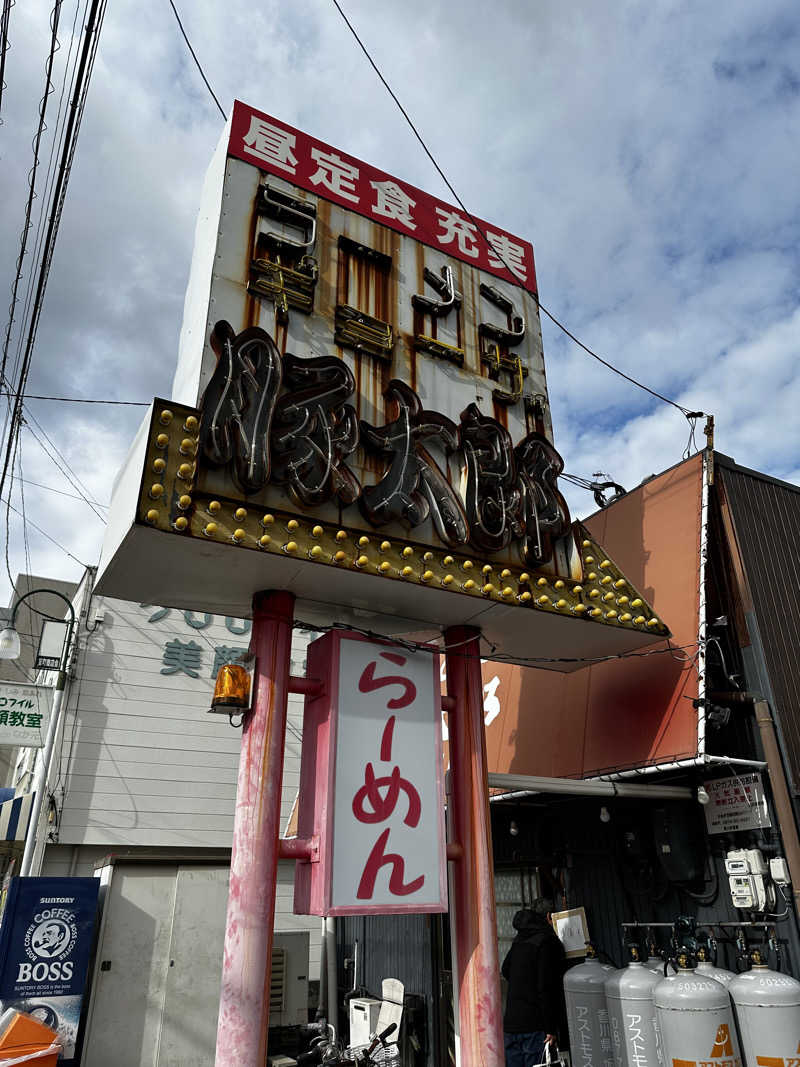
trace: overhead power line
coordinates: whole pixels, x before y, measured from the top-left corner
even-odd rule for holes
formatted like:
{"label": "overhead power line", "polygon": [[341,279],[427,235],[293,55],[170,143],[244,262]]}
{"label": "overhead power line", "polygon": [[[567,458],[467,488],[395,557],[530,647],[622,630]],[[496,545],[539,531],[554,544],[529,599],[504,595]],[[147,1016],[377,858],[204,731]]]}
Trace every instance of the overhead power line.
{"label": "overhead power line", "polygon": [[[486,244],[504,265],[510,274],[514,274],[509,265],[488,239],[479,221],[472,215],[431,152],[410,116],[389,84],[364,44],[355,28],[337,0],[331,0],[372,68],[400,111],[418,142],[449,191],[458,204],[469,218]],[[614,373],[658,399],[675,408],[688,418],[694,414],[675,401],[651,388],[618,368],[595,352],[577,337],[554,315],[541,303],[536,292],[524,285],[521,287],[533,297],[541,311],[567,336],[585,352]]]}
{"label": "overhead power line", "polygon": [[227,121],[227,117],[205,74],[197,56],[188,38],[173,0],[169,0],[170,5],[177,21],[180,31],[201,76],[207,88],[222,116],[224,121]]}
{"label": "overhead power line", "polygon": [[[47,539],[82,567],[85,569],[89,566],[75,556],[49,534],[29,519],[25,519],[25,523]],[[0,497],[0,502],[6,505],[12,511],[16,514],[22,517],[21,513],[17,508],[13,507],[7,499]]]}
{"label": "overhead power line", "polygon": [[[14,4],[14,0],[3,0],[2,16],[0,18],[0,111],[2,106],[2,100],[3,92],[6,86],[5,79],[5,62],[6,54],[10,46],[8,38],[8,33],[11,9]],[[0,113],[0,126],[2,126],[4,121]]]}
{"label": "overhead power line", "polygon": [[[54,401],[66,403],[91,404],[94,405],[112,405],[125,406],[148,407],[150,402],[144,402],[128,401],[112,399],[94,399],[67,397],[51,395],[47,395],[31,394],[26,392],[25,397],[25,402],[32,400],[49,401]],[[0,395],[14,395],[5,390],[0,390]]]}

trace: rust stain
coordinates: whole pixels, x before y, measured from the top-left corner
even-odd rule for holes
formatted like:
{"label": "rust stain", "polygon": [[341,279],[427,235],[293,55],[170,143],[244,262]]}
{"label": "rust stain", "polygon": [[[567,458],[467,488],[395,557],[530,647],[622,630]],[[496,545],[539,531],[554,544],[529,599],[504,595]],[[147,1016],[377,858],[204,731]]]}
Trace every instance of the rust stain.
{"label": "rust stain", "polygon": [[508,405],[501,403],[496,400],[493,400],[493,414],[495,419],[506,429],[508,429]]}

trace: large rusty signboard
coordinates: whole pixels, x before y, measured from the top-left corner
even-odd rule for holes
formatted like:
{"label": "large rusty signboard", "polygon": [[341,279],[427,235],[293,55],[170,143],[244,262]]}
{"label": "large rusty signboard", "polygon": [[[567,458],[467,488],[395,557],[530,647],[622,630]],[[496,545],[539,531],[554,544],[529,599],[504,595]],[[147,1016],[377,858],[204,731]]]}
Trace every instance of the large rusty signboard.
{"label": "large rusty signboard", "polygon": [[352,621],[373,614],[396,618],[398,631],[472,622],[512,657],[563,657],[576,638],[585,656],[612,654],[665,635],[666,628],[597,544],[572,520],[557,482],[563,463],[553,444],[531,244],[239,102],[206,178],[172,399],[156,401],[119,479],[98,582],[101,593],[246,615],[255,589],[288,588],[309,605],[306,614]]}

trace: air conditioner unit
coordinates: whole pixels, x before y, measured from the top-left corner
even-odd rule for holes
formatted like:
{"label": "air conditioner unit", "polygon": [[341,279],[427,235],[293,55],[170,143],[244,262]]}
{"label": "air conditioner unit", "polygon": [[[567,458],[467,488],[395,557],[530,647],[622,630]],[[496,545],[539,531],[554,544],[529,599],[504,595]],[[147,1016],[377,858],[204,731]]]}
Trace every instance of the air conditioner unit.
{"label": "air conditioner unit", "polygon": [[375,1032],[382,1003],[380,1000],[369,998],[354,998],[349,1001],[350,1021],[350,1046],[356,1048],[367,1045],[370,1041],[371,1034]]}
{"label": "air conditioner unit", "polygon": [[273,937],[272,967],[270,989],[270,1026],[305,1025],[308,1021],[309,932],[305,931],[276,932]]}

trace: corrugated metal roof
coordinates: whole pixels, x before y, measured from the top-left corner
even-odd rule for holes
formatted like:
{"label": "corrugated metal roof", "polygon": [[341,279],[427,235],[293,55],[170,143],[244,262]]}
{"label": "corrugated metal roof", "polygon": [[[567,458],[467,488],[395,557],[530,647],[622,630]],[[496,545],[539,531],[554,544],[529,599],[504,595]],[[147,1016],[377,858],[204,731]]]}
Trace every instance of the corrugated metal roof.
{"label": "corrugated metal roof", "polygon": [[771,478],[740,466],[718,453],[715,457],[724,492],[727,496],[761,641],[774,712],[778,719],[795,792],[800,789],[800,673],[797,666],[800,661],[800,569],[798,565],[797,533],[800,528],[800,487]]}

